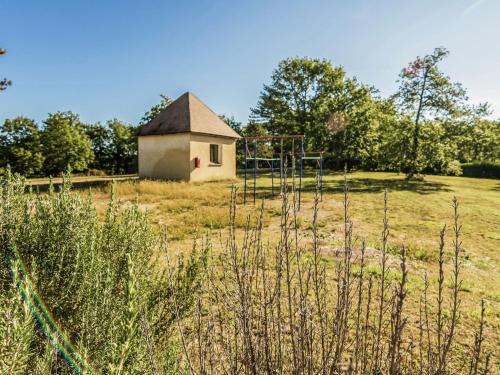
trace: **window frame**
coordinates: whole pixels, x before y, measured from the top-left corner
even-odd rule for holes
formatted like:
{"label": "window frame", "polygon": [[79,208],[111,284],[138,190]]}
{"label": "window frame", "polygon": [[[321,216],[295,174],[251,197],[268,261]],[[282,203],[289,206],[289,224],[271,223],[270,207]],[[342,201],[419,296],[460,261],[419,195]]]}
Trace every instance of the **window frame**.
{"label": "window frame", "polygon": [[[210,143],[209,146],[209,158],[210,164],[215,165],[222,165],[222,146],[223,145]],[[213,147],[217,148],[214,155]],[[215,160],[211,157],[216,156]]]}

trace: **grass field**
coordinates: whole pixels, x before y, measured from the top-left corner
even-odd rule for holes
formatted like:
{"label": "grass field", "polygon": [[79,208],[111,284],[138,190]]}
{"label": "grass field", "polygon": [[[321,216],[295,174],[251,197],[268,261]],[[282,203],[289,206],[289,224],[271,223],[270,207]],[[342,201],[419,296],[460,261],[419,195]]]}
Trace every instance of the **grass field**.
{"label": "grass field", "polygon": [[[454,195],[459,199],[463,238],[463,283],[465,315],[474,318],[479,314],[478,304],[481,298],[485,298],[489,306],[489,321],[496,331],[500,326],[500,274],[499,270],[500,258],[498,251],[500,243],[500,184],[498,180],[435,176],[427,176],[424,181],[407,182],[402,175],[390,173],[355,172],[347,176],[350,195],[350,215],[354,225],[355,239],[366,241],[372,261],[373,272],[377,272],[378,247],[382,228],[383,193],[387,188],[389,195],[390,252],[394,255],[393,266],[397,265],[397,255],[402,244],[407,247],[413,270],[413,286],[421,285],[421,275],[427,272],[432,279],[436,277],[439,232],[443,225],[448,225],[447,250],[451,253],[452,203]],[[124,202],[138,201],[141,207],[148,210],[154,223],[167,226],[172,251],[181,252],[191,248],[193,233],[203,233],[210,229],[224,233],[223,229],[228,225],[228,204],[230,196],[230,188],[234,183],[238,188],[238,201],[243,202],[243,182],[239,179],[235,181],[224,181],[204,183],[187,183],[152,181],[122,181],[116,183],[116,195]],[[343,174],[331,173],[324,177],[324,195],[320,208],[319,221],[322,237],[321,249],[324,254],[332,257],[342,238],[343,198]],[[271,180],[269,176],[259,176],[257,193],[259,203],[264,199],[264,222],[268,230],[264,233],[277,233],[279,226],[280,199],[271,199]],[[309,241],[314,185],[314,176],[308,175],[304,180],[304,189],[299,220],[303,244]],[[92,189],[92,197],[100,212],[104,213],[110,194],[110,186]],[[241,203],[236,222],[242,227],[245,222],[246,214],[254,212],[253,198],[249,196],[250,203],[244,207]],[[277,241],[277,237],[265,239],[271,244]]]}

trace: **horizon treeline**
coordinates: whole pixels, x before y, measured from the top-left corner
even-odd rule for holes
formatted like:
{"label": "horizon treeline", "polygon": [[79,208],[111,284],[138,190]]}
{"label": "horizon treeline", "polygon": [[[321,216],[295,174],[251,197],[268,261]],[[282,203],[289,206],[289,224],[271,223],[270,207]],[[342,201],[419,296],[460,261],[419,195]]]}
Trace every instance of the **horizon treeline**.
{"label": "horizon treeline", "polygon": [[9,168],[13,171],[28,177],[39,176],[52,176],[59,175],[69,167],[76,173],[86,172],[93,174],[121,174],[134,173],[137,169],[137,143],[134,135],[137,128],[116,119],[110,120],[103,124],[99,122],[89,124],[82,122],[77,114],[68,111],[51,113],[43,121],[41,126],[34,120],[23,116],[7,119],[0,128],[0,170]]}
{"label": "horizon treeline", "polygon": [[[342,168],[402,172],[411,177],[422,174],[461,175],[463,163],[474,162],[496,168],[500,155],[500,120],[491,120],[488,103],[471,104],[462,85],[453,81],[439,69],[439,64],[449,54],[445,48],[436,48],[431,54],[417,58],[402,69],[397,80],[399,87],[394,95],[384,99],[375,88],[348,76],[343,68],[326,59],[296,58],[283,59],[272,73],[270,83],[265,84],[246,124],[239,122],[232,116],[221,115],[222,119],[243,136],[268,135],[305,134],[305,152],[323,151],[326,168],[338,169]],[[0,172],[8,168],[27,177],[59,175],[70,166],[74,172],[94,174],[124,174],[137,172],[137,149],[136,130],[155,116],[173,100],[161,94],[161,102],[151,107],[137,124],[127,124],[117,119],[90,124],[82,122],[77,114],[70,111],[50,113],[40,125],[34,120],[23,116],[7,119],[0,126]],[[278,143],[268,143],[259,148],[265,155],[279,152]],[[241,141],[238,146],[238,164],[241,165],[245,150]]]}

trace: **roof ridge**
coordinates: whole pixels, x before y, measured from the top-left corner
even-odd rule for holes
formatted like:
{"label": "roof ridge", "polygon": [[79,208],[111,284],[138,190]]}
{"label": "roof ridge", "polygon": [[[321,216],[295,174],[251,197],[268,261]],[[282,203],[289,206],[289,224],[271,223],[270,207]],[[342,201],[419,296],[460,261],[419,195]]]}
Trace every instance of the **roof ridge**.
{"label": "roof ridge", "polygon": [[188,126],[189,132],[192,132],[191,114],[191,107],[190,98],[191,94],[188,90],[187,92],[182,95],[187,95],[187,108]]}
{"label": "roof ridge", "polygon": [[240,137],[219,115],[206,105],[203,101],[190,91],[186,91],[165,108],[153,119],[141,128],[138,135],[155,135],[170,134],[182,132],[203,133],[203,134],[212,135],[224,136],[236,139]]}

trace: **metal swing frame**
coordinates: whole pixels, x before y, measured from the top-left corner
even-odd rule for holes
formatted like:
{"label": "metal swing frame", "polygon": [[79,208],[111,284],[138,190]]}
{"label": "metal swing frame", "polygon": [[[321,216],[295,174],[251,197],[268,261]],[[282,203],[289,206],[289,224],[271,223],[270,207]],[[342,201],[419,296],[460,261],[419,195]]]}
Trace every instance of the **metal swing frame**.
{"label": "metal swing frame", "polygon": [[[316,160],[319,168],[319,179],[320,195],[321,201],[323,196],[323,152],[308,152],[307,155],[304,149],[304,135],[282,135],[279,136],[244,137],[245,147],[244,172],[244,205],[247,201],[248,177],[249,163],[252,167],[253,181],[253,203],[256,203],[257,170],[259,161],[266,161],[270,167],[271,171],[271,196],[275,197],[275,187],[274,180],[275,162],[279,162],[279,172],[280,194],[283,192],[283,181],[284,167],[287,153],[284,153],[284,148],[283,141],[290,138],[292,142],[292,148],[290,153],[293,167],[295,164],[295,140],[300,140],[299,159],[299,176],[298,199],[298,208],[300,211],[304,161],[311,160]],[[279,157],[258,157],[258,141],[280,141],[280,150]],[[253,153],[249,149],[249,143],[253,144]]]}

